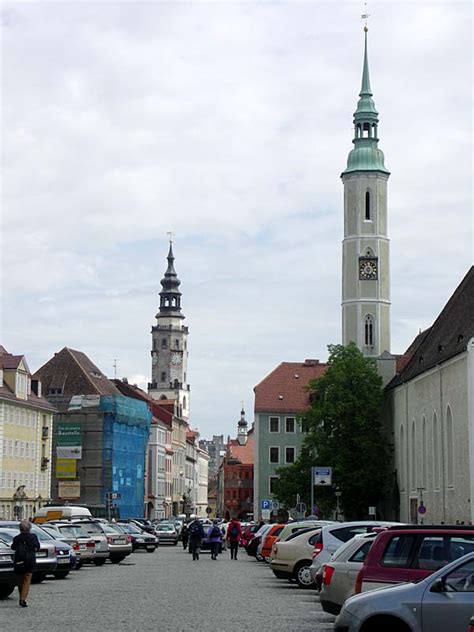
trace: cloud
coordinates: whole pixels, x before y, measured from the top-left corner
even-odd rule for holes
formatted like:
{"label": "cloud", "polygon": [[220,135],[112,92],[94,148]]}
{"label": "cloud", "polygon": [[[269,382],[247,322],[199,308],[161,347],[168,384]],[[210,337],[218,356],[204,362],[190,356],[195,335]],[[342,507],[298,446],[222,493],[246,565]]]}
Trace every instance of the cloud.
{"label": "cloud", "polygon": [[[176,266],[182,282],[184,312],[189,326],[192,421],[205,434],[234,432],[242,398],[249,412],[253,405],[253,386],[282,360],[326,359],[326,344],[340,341],[340,287],[342,220],[342,186],[339,178],[352,143],[352,117],[360,84],[363,41],[355,3],[220,3],[8,3],[3,5],[2,270],[2,344],[25,355],[34,370],[65,344],[83,350],[110,376],[117,357],[119,373],[147,383],[150,372],[151,329],[158,306],[159,283],[165,268],[166,230],[176,230]],[[380,120],[380,144],[392,173],[389,183],[393,352],[404,351],[419,328],[431,324],[472,261],[471,173],[472,169],[471,75],[472,71],[470,7],[465,3],[439,2],[427,3],[379,3],[373,6],[369,36],[371,79]]]}

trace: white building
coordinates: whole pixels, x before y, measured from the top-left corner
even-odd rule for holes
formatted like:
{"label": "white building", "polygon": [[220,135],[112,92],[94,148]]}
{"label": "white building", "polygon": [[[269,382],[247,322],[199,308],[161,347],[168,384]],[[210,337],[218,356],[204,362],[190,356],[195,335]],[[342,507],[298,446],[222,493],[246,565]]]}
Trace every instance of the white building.
{"label": "white building", "polygon": [[149,519],[160,519],[165,517],[166,485],[166,477],[165,473],[166,461],[166,440],[167,426],[161,421],[154,416],[150,431],[150,438],[148,448],[148,483],[147,487],[150,500],[150,505],[148,515]]}
{"label": "white building", "polygon": [[209,455],[206,450],[199,447],[197,449],[197,485],[196,508],[196,514],[201,517],[207,516],[206,510],[208,506],[208,496],[209,474]]}

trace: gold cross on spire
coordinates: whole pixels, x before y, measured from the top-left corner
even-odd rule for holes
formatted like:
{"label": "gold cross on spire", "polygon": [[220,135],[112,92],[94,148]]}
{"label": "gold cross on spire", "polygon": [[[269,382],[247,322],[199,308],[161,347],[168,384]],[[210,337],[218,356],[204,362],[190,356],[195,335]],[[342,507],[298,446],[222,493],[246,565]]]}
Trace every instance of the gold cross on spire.
{"label": "gold cross on spire", "polygon": [[364,31],[367,32],[368,30],[368,19],[370,16],[370,15],[367,10],[367,2],[363,4],[365,4],[365,13],[361,15],[361,19],[365,20]]}

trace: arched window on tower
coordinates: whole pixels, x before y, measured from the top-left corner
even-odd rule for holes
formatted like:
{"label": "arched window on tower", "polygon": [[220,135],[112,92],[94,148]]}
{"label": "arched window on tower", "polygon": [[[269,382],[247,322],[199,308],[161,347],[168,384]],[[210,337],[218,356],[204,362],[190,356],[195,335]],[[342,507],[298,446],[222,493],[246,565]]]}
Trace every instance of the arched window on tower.
{"label": "arched window on tower", "polygon": [[371,192],[367,191],[365,197],[365,219],[366,221],[370,221],[372,220],[371,209],[371,202],[370,193]]}
{"label": "arched window on tower", "polygon": [[161,342],[161,348],[163,349],[167,349],[167,339],[165,338],[163,338]]}
{"label": "arched window on tower", "polygon": [[366,346],[374,346],[374,320],[371,315],[367,315],[365,319],[364,326],[364,341]]}
{"label": "arched window on tower", "polygon": [[166,380],[166,372],[162,372],[161,375],[161,382],[165,382]]}
{"label": "arched window on tower", "polygon": [[184,395],[183,400],[183,408],[186,409],[187,405],[186,397]]}

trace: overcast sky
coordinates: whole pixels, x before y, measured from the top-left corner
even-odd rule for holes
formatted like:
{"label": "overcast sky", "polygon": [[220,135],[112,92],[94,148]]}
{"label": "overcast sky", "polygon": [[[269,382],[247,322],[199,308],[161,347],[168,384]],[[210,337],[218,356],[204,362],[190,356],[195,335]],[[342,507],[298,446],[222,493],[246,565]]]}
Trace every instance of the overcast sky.
{"label": "overcast sky", "polygon": [[[182,281],[183,308],[190,331],[188,379],[191,385],[191,423],[205,435],[235,433],[242,399],[250,421],[253,417],[253,387],[280,362],[327,357],[327,344],[340,342],[341,247],[343,208],[340,176],[352,145],[352,119],[360,86],[363,50],[362,3],[356,2],[110,2],[2,3],[2,281],[0,342],[12,353],[25,354],[33,372],[64,346],[82,350],[110,377],[117,357],[118,374],[145,387],[150,378],[151,329],[159,302],[160,281],[166,268],[167,230],[175,231],[176,270]],[[473,261],[472,168],[472,16],[470,2],[370,2],[369,59],[374,100],[380,115],[379,135],[389,171],[389,235],[391,239],[392,353],[403,352],[419,330],[431,324]]]}

